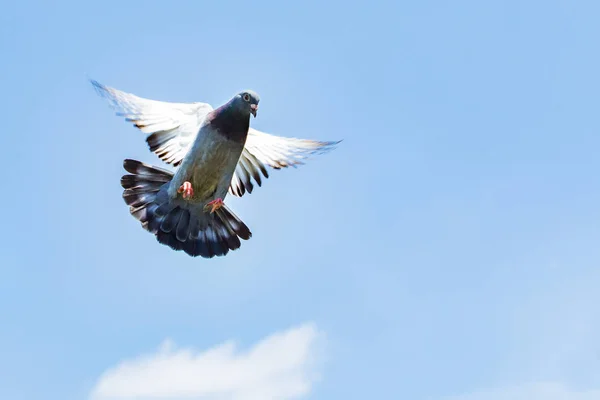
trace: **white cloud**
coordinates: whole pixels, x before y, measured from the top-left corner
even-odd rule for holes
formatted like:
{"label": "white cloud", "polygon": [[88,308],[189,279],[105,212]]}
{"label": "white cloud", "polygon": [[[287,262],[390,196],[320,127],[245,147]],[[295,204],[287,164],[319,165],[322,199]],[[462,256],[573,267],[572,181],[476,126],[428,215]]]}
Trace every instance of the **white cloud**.
{"label": "white cloud", "polygon": [[539,382],[522,385],[475,392],[469,394],[458,396],[448,397],[443,400],[596,400],[600,399],[600,390],[577,391],[559,383],[547,382]]}
{"label": "white cloud", "polygon": [[140,356],[134,359],[124,361],[106,371],[99,379],[89,397],[94,400],[124,399],[162,399],[211,400],[215,399],[248,400],[271,399],[298,399],[308,394],[317,377],[315,371],[319,345],[323,336],[311,322],[285,331],[273,334],[265,338],[246,351],[237,350],[235,342],[229,341],[204,351],[199,351],[189,348],[177,348],[170,340],[166,340],[154,354]]}

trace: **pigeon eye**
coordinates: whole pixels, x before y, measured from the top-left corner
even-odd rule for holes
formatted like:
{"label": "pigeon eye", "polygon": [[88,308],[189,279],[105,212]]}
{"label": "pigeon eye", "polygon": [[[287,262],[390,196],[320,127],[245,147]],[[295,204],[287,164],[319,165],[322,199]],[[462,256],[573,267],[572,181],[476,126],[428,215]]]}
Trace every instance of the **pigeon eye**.
{"label": "pigeon eye", "polygon": [[245,93],[243,96],[244,101],[248,102],[249,100],[250,102],[250,97],[248,93]]}

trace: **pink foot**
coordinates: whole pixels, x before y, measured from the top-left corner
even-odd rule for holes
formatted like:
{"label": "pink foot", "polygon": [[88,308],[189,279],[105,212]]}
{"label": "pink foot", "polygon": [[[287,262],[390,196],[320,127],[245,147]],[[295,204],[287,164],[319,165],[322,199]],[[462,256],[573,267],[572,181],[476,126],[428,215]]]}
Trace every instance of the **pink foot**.
{"label": "pink foot", "polygon": [[180,187],[177,191],[178,193],[182,193],[182,197],[185,199],[188,199],[192,197],[194,193],[193,190],[192,186],[190,182],[186,181]]}
{"label": "pink foot", "polygon": [[210,213],[212,213],[216,211],[217,209],[221,208],[224,204],[222,199],[220,198],[218,198],[206,204],[204,208],[204,211],[209,211],[210,209]]}

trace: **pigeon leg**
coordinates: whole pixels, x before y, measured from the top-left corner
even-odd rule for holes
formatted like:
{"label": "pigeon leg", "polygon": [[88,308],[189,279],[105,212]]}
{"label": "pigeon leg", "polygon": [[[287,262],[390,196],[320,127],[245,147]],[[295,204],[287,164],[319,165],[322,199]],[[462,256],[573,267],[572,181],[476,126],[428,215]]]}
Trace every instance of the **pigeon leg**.
{"label": "pigeon leg", "polygon": [[192,197],[194,193],[191,183],[189,181],[185,181],[176,192],[181,193],[184,199],[188,199]]}
{"label": "pigeon leg", "polygon": [[209,211],[210,209],[210,213],[214,213],[217,209],[221,208],[224,204],[222,199],[220,198],[218,198],[206,204],[204,208],[204,211]]}

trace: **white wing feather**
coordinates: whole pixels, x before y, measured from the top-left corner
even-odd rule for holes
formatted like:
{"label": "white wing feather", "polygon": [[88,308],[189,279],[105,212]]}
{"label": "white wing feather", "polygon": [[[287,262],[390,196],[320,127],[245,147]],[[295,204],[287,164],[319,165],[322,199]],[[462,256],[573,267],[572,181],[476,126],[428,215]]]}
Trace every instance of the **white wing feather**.
{"label": "white wing feather", "polygon": [[[164,161],[175,166],[179,165],[191,147],[204,119],[213,109],[211,105],[199,102],[191,103],[182,103],[166,102],[147,99],[106,86],[92,80],[93,84],[100,95],[108,99],[112,107],[117,110],[117,115],[121,116],[148,135],[146,139],[151,151],[155,153]],[[244,148],[233,175],[229,190],[231,194],[240,197],[253,191],[253,181],[261,187],[262,183],[261,175],[268,179],[267,166],[276,169],[299,166],[308,156],[329,151],[339,142],[328,142],[282,137],[269,134],[250,128]]]}
{"label": "white wing feather", "polygon": [[179,165],[189,150],[206,115],[213,110],[212,106],[206,103],[197,102],[193,103],[182,103],[166,102],[147,99],[106,86],[92,80],[92,83],[100,95],[108,100],[113,109],[117,110],[117,115],[123,117],[147,135],[146,140],[151,151],[155,153],[165,162],[175,166]]}
{"label": "white wing feather", "polygon": [[305,163],[302,161],[312,155],[324,153],[334,148],[339,142],[319,141],[282,137],[269,134],[250,128],[245,146],[233,176],[229,192],[234,195],[239,197],[243,196],[246,191],[251,193],[253,189],[253,180],[261,187],[261,173],[265,178],[269,177],[266,166],[276,169],[286,168],[290,166],[294,167]]}

